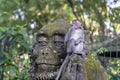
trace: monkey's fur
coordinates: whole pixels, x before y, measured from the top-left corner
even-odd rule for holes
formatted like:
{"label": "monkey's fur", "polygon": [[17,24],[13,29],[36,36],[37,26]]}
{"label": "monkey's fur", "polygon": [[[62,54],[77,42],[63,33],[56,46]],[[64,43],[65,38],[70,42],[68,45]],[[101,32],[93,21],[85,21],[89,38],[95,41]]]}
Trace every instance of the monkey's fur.
{"label": "monkey's fur", "polygon": [[81,28],[83,28],[83,23],[81,21],[77,20],[73,20],[72,23],[72,25],[67,33],[65,37],[64,43],[66,48],[66,52],[69,54],[75,53],[78,54],[85,55],[86,53],[84,51],[84,47],[85,35],[85,31]]}

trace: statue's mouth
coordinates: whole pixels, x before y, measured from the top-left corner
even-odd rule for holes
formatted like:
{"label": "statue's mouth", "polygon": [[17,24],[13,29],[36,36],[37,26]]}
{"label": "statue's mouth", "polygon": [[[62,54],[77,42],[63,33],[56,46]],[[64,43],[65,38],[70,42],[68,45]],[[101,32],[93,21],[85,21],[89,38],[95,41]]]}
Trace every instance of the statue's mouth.
{"label": "statue's mouth", "polygon": [[61,62],[59,60],[49,59],[37,58],[36,61],[37,64],[40,65],[45,64],[46,65],[50,65],[59,66]]}
{"label": "statue's mouth", "polygon": [[35,77],[39,80],[50,80],[50,79],[54,80],[56,77],[58,72],[58,68],[59,69],[62,62],[63,61],[59,60],[60,59],[55,57],[49,56],[43,57],[39,56],[41,57],[36,58],[35,62],[37,65],[37,71],[36,69],[37,72],[33,74],[33,77]]}
{"label": "statue's mouth", "polygon": [[60,66],[60,64],[54,64],[50,63],[52,64],[48,63],[39,63],[36,65],[43,65],[54,66]]}
{"label": "statue's mouth", "polygon": [[36,71],[41,73],[48,72],[54,72],[55,71],[56,73],[57,69],[61,68],[60,67],[60,64],[51,64],[43,63],[39,63],[38,65],[37,63],[38,70]]}
{"label": "statue's mouth", "polygon": [[42,80],[49,80],[47,79],[51,80],[49,79],[55,79],[55,78],[57,75],[58,71],[53,71],[55,72],[45,72],[39,73],[35,73],[36,78],[39,80],[39,79]]}
{"label": "statue's mouth", "polygon": [[41,59],[36,59],[36,61],[38,68],[37,72],[35,73],[35,77],[39,80],[49,80],[47,79],[51,80],[49,79],[55,79],[56,76],[58,72],[58,70],[60,66],[60,62],[59,62],[56,60],[51,60],[53,59],[49,60],[43,59],[45,60]]}

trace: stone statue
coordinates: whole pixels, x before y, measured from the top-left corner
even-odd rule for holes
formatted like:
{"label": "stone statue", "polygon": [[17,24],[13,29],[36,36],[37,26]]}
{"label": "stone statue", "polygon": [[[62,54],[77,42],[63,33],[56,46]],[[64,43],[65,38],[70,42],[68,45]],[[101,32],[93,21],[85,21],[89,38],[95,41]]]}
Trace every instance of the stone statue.
{"label": "stone statue", "polygon": [[[65,50],[64,47],[64,37],[68,30],[70,26],[70,24],[64,20],[60,19],[52,23],[50,23],[42,27],[39,31],[36,38],[36,42],[33,47],[32,53],[30,57],[30,80],[55,80],[56,77],[60,68],[60,67],[65,59],[66,55],[67,55]],[[104,70],[100,65],[99,61],[95,60],[97,59],[91,58],[88,54],[86,58],[87,59],[84,59],[76,54],[73,54],[69,56],[69,60],[64,67],[60,76],[60,79],[58,80],[108,80],[107,77],[107,76]]]}
{"label": "stone statue", "polygon": [[54,80],[57,74],[57,72],[61,65],[66,55],[64,48],[64,36],[66,33],[70,25],[69,23],[64,20],[61,19],[54,22],[55,23],[50,23],[47,25],[43,26],[40,30],[37,35],[36,43],[34,44],[32,54],[30,58],[31,59],[30,74],[30,80],[48,80],[52,79]]}

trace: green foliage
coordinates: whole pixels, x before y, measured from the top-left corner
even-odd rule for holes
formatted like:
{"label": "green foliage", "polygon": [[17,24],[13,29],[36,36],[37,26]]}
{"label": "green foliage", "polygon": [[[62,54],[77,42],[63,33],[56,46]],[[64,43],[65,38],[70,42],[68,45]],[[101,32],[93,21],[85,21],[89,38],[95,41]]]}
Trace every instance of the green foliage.
{"label": "green foliage", "polygon": [[108,73],[110,77],[110,80],[119,80],[120,78],[120,59],[116,59],[118,58],[114,59],[111,59],[110,64],[106,67],[108,68],[106,68]]}
{"label": "green foliage", "polygon": [[[1,42],[3,38],[4,40],[5,38],[5,42],[4,42],[5,44],[1,46],[1,52],[0,56],[1,54],[2,56],[0,59],[0,75],[4,74],[3,75],[4,79],[2,80],[14,80],[18,79],[19,80],[23,80],[27,79],[28,80],[29,76],[28,78],[29,63],[29,59],[28,56],[29,50],[30,52],[29,46],[26,34],[27,34],[26,32],[26,28],[23,27],[19,25],[17,25],[13,27],[7,27],[9,28],[4,27],[0,27],[1,29]],[[5,48],[5,50],[2,49],[2,46],[6,47]],[[22,56],[24,57],[21,57]]]}
{"label": "green foliage", "polygon": [[[105,63],[107,67],[106,67],[103,65],[105,67],[106,71],[109,75],[109,79],[112,80],[119,80],[120,78],[120,59],[118,58],[109,58],[107,63],[105,60],[105,57],[101,59],[104,59],[101,61],[105,61],[103,62]],[[93,57],[95,57],[100,54],[103,54],[108,51],[108,49],[103,47],[95,51],[90,52],[90,56]],[[103,64],[103,63],[102,62],[102,64]]]}
{"label": "green foliage", "polygon": [[95,51],[91,51],[90,54],[90,56],[94,57],[100,54],[102,54],[108,51],[108,49],[103,47],[101,47],[101,48]]}

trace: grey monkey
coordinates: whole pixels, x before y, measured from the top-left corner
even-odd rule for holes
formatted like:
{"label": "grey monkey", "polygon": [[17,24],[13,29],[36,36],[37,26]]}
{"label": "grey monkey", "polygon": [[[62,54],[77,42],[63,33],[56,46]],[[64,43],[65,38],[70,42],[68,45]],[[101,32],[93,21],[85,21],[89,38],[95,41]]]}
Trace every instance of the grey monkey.
{"label": "grey monkey", "polygon": [[65,36],[64,44],[66,49],[66,52],[69,54],[75,53],[78,54],[85,55],[85,52],[83,51],[84,49],[84,43],[85,33],[83,29],[83,23],[79,20],[73,20],[72,23],[72,25],[69,30]]}
{"label": "grey monkey", "polygon": [[67,53],[67,55],[63,63],[60,68],[57,76],[55,80],[60,80],[60,77],[62,73],[63,68],[66,67],[67,64],[70,58],[69,55],[73,53],[80,54],[83,56],[85,56],[85,52],[83,51],[84,49],[83,50],[84,46],[84,36],[85,38],[84,30],[82,30],[83,26],[83,23],[81,21],[77,20],[73,20],[72,23],[72,25],[65,36],[64,43],[65,49]]}

